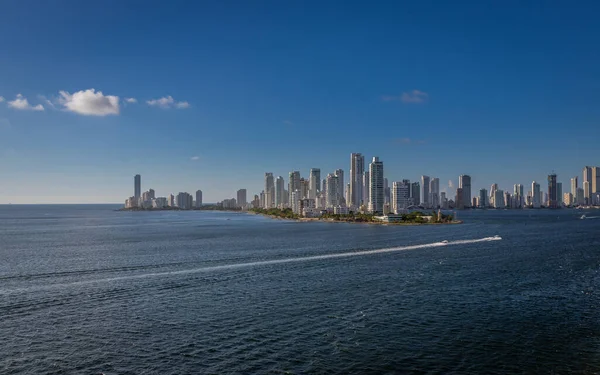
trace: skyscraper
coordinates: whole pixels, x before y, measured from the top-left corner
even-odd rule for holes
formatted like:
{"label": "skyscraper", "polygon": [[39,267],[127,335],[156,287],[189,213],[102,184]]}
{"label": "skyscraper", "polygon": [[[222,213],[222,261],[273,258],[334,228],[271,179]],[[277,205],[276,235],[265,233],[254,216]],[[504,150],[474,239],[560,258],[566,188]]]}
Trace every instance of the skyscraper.
{"label": "skyscraper", "polygon": [[237,192],[237,201],[238,207],[239,207],[243,208],[247,206],[247,190],[245,189],[239,189]]}
{"label": "skyscraper", "polygon": [[430,198],[429,200],[430,206],[434,208],[438,208],[439,204],[439,178],[430,178],[430,185],[429,190]]}
{"label": "skyscraper", "polygon": [[589,181],[584,181],[583,183],[584,201],[583,205],[590,205],[591,203],[591,195],[592,197],[591,190],[591,185]]}
{"label": "skyscraper", "polygon": [[373,159],[369,166],[369,178],[370,182],[369,187],[369,211],[373,213],[383,213],[384,201],[384,177],[383,162],[377,157],[373,157]]}
{"label": "skyscraper", "polygon": [[274,178],[272,173],[271,172],[267,172],[266,174],[265,172],[265,197],[264,208],[268,209],[274,207],[275,199],[275,193]]}
{"label": "skyscraper", "polygon": [[[587,166],[583,168],[583,182],[584,194],[585,204],[587,205],[591,205],[591,198],[593,191],[593,185],[592,181],[593,177],[593,171],[594,167]],[[586,182],[588,183],[588,187],[586,189]]]}
{"label": "skyscraper", "polygon": [[277,208],[281,208],[285,203],[285,182],[283,177],[279,175],[276,179],[275,194],[275,207]]}
{"label": "skyscraper", "polygon": [[495,193],[498,189],[498,184],[495,183],[491,185],[490,191],[490,195],[488,203],[489,206],[494,207],[495,207],[495,203],[494,201],[495,197]]}
{"label": "skyscraper", "polygon": [[409,208],[410,202],[410,195],[411,187],[410,183],[402,182],[393,182],[392,187],[392,210],[394,213],[398,213],[405,209]]}
{"label": "skyscraper", "polygon": [[298,171],[294,171],[289,173],[289,185],[288,189],[290,194],[294,191],[298,190],[299,192],[300,188],[300,172]]}
{"label": "skyscraper", "polygon": [[310,169],[309,178],[309,198],[311,199],[315,199],[319,193],[321,189],[321,185],[320,170],[319,168],[312,168]]}
{"label": "skyscraper", "polygon": [[429,191],[430,185],[430,177],[428,176],[423,175],[422,177],[421,175],[421,189],[422,187],[421,202],[423,206],[423,207],[428,208],[430,205],[429,199],[430,197]]}
{"label": "skyscraper", "polygon": [[591,185],[591,193],[593,194],[600,193],[600,167],[592,167]]}
{"label": "skyscraper", "polygon": [[459,177],[459,188],[461,188],[463,193],[463,201],[465,205],[465,209],[466,208],[470,207],[471,203],[471,177],[468,175],[462,175],[460,176]]}
{"label": "skyscraper", "polygon": [[359,153],[351,153],[350,180],[350,190],[349,195],[352,202],[348,202],[348,206],[351,206],[356,208],[360,207],[363,196],[362,185],[363,187],[364,161],[364,156]]}
{"label": "skyscraper", "polygon": [[421,203],[420,194],[421,189],[420,188],[420,183],[418,182],[413,182],[411,185],[411,196],[410,194],[411,201],[411,205],[417,206]]}
{"label": "skyscraper", "polygon": [[345,197],[346,205],[348,206],[352,204],[351,200],[350,191],[350,183],[348,183],[346,184]]}
{"label": "skyscraper", "polygon": [[521,184],[515,184],[513,194],[515,203],[515,207],[513,208],[522,208],[524,203],[523,189],[523,185]]}
{"label": "skyscraper", "polygon": [[365,171],[363,174],[363,184],[362,188],[363,196],[362,203],[366,206],[368,206],[370,199],[369,200],[370,190],[370,182],[369,171]]}
{"label": "skyscraper", "polygon": [[334,207],[339,205],[339,178],[335,174],[331,173],[327,175],[326,182],[327,180],[326,187],[326,208]]}
{"label": "skyscraper", "polygon": [[488,193],[486,189],[480,189],[479,194],[479,207],[481,208],[485,208],[488,206],[487,201],[488,200],[487,193]]}
{"label": "skyscraper", "polygon": [[557,182],[556,184],[556,188],[557,192],[556,191],[557,203],[557,207],[561,207],[562,205],[563,194],[562,191],[562,184],[561,182]]}
{"label": "skyscraper", "polygon": [[541,192],[540,190],[540,186],[537,182],[533,181],[531,190],[532,192],[532,204],[533,208],[540,208],[542,200]]}
{"label": "skyscraper", "polygon": [[341,169],[337,169],[334,173],[337,178],[337,190],[338,188],[337,195],[338,203],[336,204],[340,205],[344,200],[345,202],[344,195],[344,186],[345,188],[344,179],[344,171]]}
{"label": "skyscraper", "polygon": [[548,176],[548,204],[549,208],[557,208],[558,206],[557,191],[557,178],[556,174],[551,174],[549,175]]}
{"label": "skyscraper", "polygon": [[197,190],[195,194],[196,200],[196,208],[198,208],[202,207],[203,199],[202,195],[202,191],[201,190]]}
{"label": "skyscraper", "polygon": [[573,196],[574,203],[579,203],[581,202],[577,202],[577,190],[579,186],[578,185],[578,177],[576,176],[572,178],[571,177],[570,183],[571,181],[571,193]]}
{"label": "skyscraper", "polygon": [[459,209],[463,209],[464,207],[464,201],[463,203],[464,195],[462,189],[460,187],[456,189],[455,204],[455,208]]}
{"label": "skyscraper", "polygon": [[134,177],[134,197],[136,198],[136,202],[141,196],[141,175],[137,174]]}

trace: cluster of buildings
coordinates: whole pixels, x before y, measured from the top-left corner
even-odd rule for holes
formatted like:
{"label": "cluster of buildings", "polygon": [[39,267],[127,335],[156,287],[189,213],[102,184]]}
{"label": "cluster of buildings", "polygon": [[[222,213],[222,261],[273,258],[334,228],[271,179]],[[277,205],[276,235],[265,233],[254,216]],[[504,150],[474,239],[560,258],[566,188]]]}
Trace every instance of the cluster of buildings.
{"label": "cluster of buildings", "polygon": [[134,176],[134,195],[125,200],[125,208],[132,209],[138,208],[141,209],[165,209],[170,208],[189,209],[200,208],[202,205],[202,190],[196,190],[195,197],[186,192],[181,192],[176,195],[171,194],[167,197],[156,197],[153,188],[141,193],[141,177],[139,174]]}
{"label": "cluster of buildings", "polygon": [[482,189],[474,195],[471,186],[471,175],[461,175],[456,193],[451,197],[440,190],[439,178],[422,175],[420,181],[401,180],[390,183],[384,175],[383,161],[374,156],[367,166],[364,155],[353,152],[350,157],[350,167],[348,181],[344,181],[344,170],[338,169],[329,173],[322,180],[320,168],[311,168],[307,178],[301,177],[299,170],[290,172],[287,182],[282,176],[275,177],[271,172],[265,173],[265,188],[249,203],[250,207],[269,209],[274,208],[291,208],[294,213],[308,217],[320,216],[324,213],[346,214],[350,212],[372,213],[378,215],[399,214],[411,209],[527,208],[552,208],[600,205],[600,167],[584,167],[583,172],[583,186],[579,186],[577,177],[572,177],[570,192],[563,192],[562,183],[557,181],[557,174],[548,175],[547,188],[544,192],[538,182],[532,182],[530,190],[525,194],[524,184],[515,184],[512,190],[504,191],[495,184],[491,185],[490,190]]}
{"label": "cluster of buildings", "polygon": [[[366,164],[364,155],[353,152],[350,156],[350,170],[346,182],[344,169],[337,169],[322,177],[320,168],[311,168],[308,177],[302,177],[299,171],[290,172],[287,180],[270,172],[265,173],[263,190],[248,202],[246,189],[237,190],[237,197],[220,201],[217,206],[224,209],[273,208],[289,208],[296,214],[313,218],[324,213],[345,214],[352,212],[370,213],[378,215],[399,214],[412,209],[458,209],[481,208],[553,208],[600,205],[600,167],[584,167],[582,185],[578,175],[570,179],[570,191],[563,191],[563,184],[557,181],[557,174],[549,174],[547,180],[547,189],[542,190],[540,183],[533,181],[526,194],[523,184],[515,184],[512,190],[501,190],[497,184],[491,184],[490,190],[482,189],[474,195],[471,186],[471,175],[461,175],[456,193],[451,197],[441,190],[439,178],[422,175],[419,181],[401,180],[390,183],[384,175],[384,163],[377,157],[373,157],[370,163]],[[125,208],[161,208],[176,207],[180,209],[193,209],[202,207],[202,190],[196,191],[195,197],[185,192],[165,197],[156,197],[153,189],[141,193],[141,176],[134,176],[134,195],[126,200]]]}

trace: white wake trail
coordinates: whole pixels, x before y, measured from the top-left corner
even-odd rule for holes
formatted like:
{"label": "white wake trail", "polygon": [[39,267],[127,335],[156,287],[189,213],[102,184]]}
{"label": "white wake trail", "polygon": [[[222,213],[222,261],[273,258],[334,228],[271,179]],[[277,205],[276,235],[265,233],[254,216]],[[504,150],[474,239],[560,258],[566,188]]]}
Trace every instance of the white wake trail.
{"label": "white wake trail", "polygon": [[69,283],[60,283],[34,287],[5,290],[0,289],[0,294],[8,293],[18,291],[27,291],[47,289],[58,287],[81,285],[115,281],[137,279],[166,276],[190,274],[223,270],[292,263],[308,262],[312,261],[363,256],[429,248],[452,246],[484,242],[497,241],[502,239],[500,236],[475,239],[461,240],[437,242],[425,244],[414,245],[358,251],[317,255],[292,258],[287,258],[250,262],[220,265],[190,269],[120,276],[111,278],[83,280]]}

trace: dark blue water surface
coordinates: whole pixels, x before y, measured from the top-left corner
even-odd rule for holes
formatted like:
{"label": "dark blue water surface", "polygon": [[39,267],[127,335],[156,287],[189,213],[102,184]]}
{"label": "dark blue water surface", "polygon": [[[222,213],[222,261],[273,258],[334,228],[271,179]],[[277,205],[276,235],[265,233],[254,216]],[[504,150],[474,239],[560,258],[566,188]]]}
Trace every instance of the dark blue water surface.
{"label": "dark blue water surface", "polygon": [[[465,224],[440,226],[385,226],[335,223],[303,223],[275,220],[248,214],[216,212],[115,212],[115,206],[0,206],[0,374],[184,374],[271,373],[275,374],[484,373],[600,373],[600,217],[600,210],[512,211],[459,212]],[[311,257],[397,247],[397,251],[338,257]],[[503,240],[456,244],[452,241],[477,239],[499,235]],[[436,243],[448,239],[448,245],[402,249],[406,246]]]}

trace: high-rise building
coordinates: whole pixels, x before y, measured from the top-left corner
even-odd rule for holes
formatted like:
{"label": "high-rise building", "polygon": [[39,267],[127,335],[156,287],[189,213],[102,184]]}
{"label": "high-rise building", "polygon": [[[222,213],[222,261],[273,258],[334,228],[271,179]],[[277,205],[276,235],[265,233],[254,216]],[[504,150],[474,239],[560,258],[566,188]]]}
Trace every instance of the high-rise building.
{"label": "high-rise building", "polygon": [[459,188],[462,188],[463,194],[463,201],[465,204],[465,208],[469,207],[471,203],[471,177],[468,175],[463,175],[459,176]]}
{"label": "high-rise building", "polygon": [[500,189],[498,189],[495,191],[494,202],[494,207],[497,208],[503,208],[505,207],[504,202],[504,191]]}
{"label": "high-rise building", "polygon": [[299,190],[295,190],[290,192],[290,207],[295,214],[301,214],[301,204],[300,206],[301,199]]}
{"label": "high-rise building", "polygon": [[167,199],[167,205],[170,207],[174,207],[175,205],[175,198],[173,194],[170,194]]}
{"label": "high-rise building", "polygon": [[326,208],[334,207],[339,205],[339,177],[333,173],[327,174],[326,183]]}
{"label": "high-rise building", "polygon": [[410,183],[402,182],[392,182],[392,211],[397,214],[406,209],[410,206],[410,195],[411,187]]}
{"label": "high-rise building", "polygon": [[557,192],[556,191],[557,201],[557,207],[561,207],[562,205],[563,195],[562,184],[561,182],[557,182],[556,186]]}
{"label": "high-rise building", "polygon": [[548,175],[548,204],[549,208],[558,208],[557,187],[557,178],[556,174],[552,174]]}
{"label": "high-rise building", "polygon": [[195,194],[196,198],[196,208],[198,208],[202,207],[203,201],[202,192],[201,190],[197,190]]}
{"label": "high-rise building", "polygon": [[532,204],[533,208],[540,208],[542,203],[542,198],[540,189],[540,185],[537,182],[533,181],[531,190],[532,192]]}
{"label": "high-rise building", "polygon": [[275,190],[273,173],[269,172],[265,172],[265,197],[264,208],[266,209],[273,208],[275,203]]}
{"label": "high-rise building", "polygon": [[344,186],[345,188],[344,179],[344,171],[341,169],[337,169],[333,172],[337,178],[337,189],[338,189],[337,193],[338,205],[342,204],[343,201],[345,201],[344,196]]}
{"label": "high-rise building", "polygon": [[308,198],[309,190],[309,180],[303,179],[305,178],[300,178],[300,189],[301,199],[306,199]]}
{"label": "high-rise building", "polygon": [[[593,171],[594,167],[587,166],[583,168],[583,183],[585,204],[589,206],[592,202],[591,203],[591,198],[593,191],[593,182],[592,184],[593,176]],[[586,189],[586,183],[588,183],[588,187]]]}
{"label": "high-rise building", "polygon": [[514,199],[514,207],[512,208],[522,208],[524,204],[524,188],[522,184],[515,184],[514,187],[513,195]]}
{"label": "high-rise building", "polygon": [[504,199],[503,197],[504,203],[504,207],[508,208],[512,208],[511,202],[512,204],[512,199],[511,194],[507,191],[505,192],[504,193]]}
{"label": "high-rise building", "polygon": [[583,183],[584,201],[583,205],[590,205],[591,203],[591,196],[592,198],[591,189],[591,185],[589,181],[584,181]]}
{"label": "high-rise building", "polygon": [[141,175],[137,174],[134,177],[134,196],[138,201],[140,197],[141,199]]}
{"label": "high-rise building", "polygon": [[580,205],[584,205],[585,200],[584,199],[584,189],[582,188],[577,188],[575,198],[575,204]]}
{"label": "high-rise building", "polygon": [[345,199],[347,206],[351,205],[352,203],[351,204],[350,187],[350,183],[348,183],[346,184],[345,195]]}
{"label": "high-rise building", "polygon": [[479,207],[481,208],[485,208],[488,206],[487,202],[488,198],[487,193],[488,193],[486,189],[480,189],[479,194],[479,201],[478,199]]}
{"label": "high-rise building", "polygon": [[430,197],[429,202],[430,206],[434,208],[438,208],[439,204],[439,178],[430,178],[430,184],[429,191]]}
{"label": "high-rise building", "polygon": [[[576,197],[578,187],[578,177],[576,176],[572,178],[571,179],[571,188],[570,192],[572,193],[574,197]],[[573,198],[575,199],[577,198]]]}
{"label": "high-rise building", "polygon": [[311,168],[309,174],[309,198],[311,199],[315,199],[319,193],[321,189],[321,184],[320,169],[318,168]]}
{"label": "high-rise building", "polygon": [[369,206],[368,205],[370,201],[369,194],[370,196],[370,178],[369,174],[370,172],[368,170],[363,173],[363,185],[362,187],[363,197],[362,201],[365,206]]}
{"label": "high-rise building", "polygon": [[462,209],[464,208],[464,204],[463,199],[464,201],[464,195],[462,190],[463,189],[459,187],[456,191],[455,202],[455,208],[458,209]]}
{"label": "high-rise building", "polygon": [[383,162],[377,157],[373,157],[372,161],[369,166],[369,204],[368,208],[370,212],[375,213],[383,213],[384,201],[384,177]]}
{"label": "high-rise building", "polygon": [[448,201],[446,197],[446,193],[445,192],[441,192],[440,195],[440,205],[442,209],[448,209]]}
{"label": "high-rise building", "polygon": [[[279,175],[276,179],[275,184],[275,206],[276,208],[280,208],[284,206],[285,204],[285,181],[283,177]],[[239,202],[239,197],[238,200]]]}
{"label": "high-rise building", "polygon": [[[595,195],[596,193],[600,193],[600,167],[592,167],[591,184],[591,193]],[[593,205],[596,202],[592,202]]]}
{"label": "high-rise building", "polygon": [[573,194],[571,193],[564,193],[563,196],[563,204],[566,206],[571,206],[574,204],[573,199]]}
{"label": "high-rise building", "polygon": [[288,190],[290,193],[297,190],[299,191],[300,189],[300,172],[298,171],[294,171],[289,173],[289,181]]}
{"label": "high-rise building", "polygon": [[350,192],[349,194],[351,202],[348,202],[348,206],[351,206],[356,208],[360,207],[362,202],[363,196],[363,184],[364,164],[364,156],[359,153],[351,153],[350,177]]}
{"label": "high-rise building", "polygon": [[176,205],[181,209],[191,209],[193,204],[193,199],[192,195],[186,192],[180,192],[176,197]]}
{"label": "high-rise building", "polygon": [[494,203],[496,189],[497,191],[498,189],[498,184],[494,183],[493,185],[492,183],[490,190],[490,194],[488,204],[491,207],[495,207],[495,201]]}
{"label": "high-rise building", "polygon": [[411,194],[410,196],[411,200],[411,204],[412,206],[416,206],[420,205],[421,201],[420,196],[420,191],[421,191],[419,182],[413,182],[411,185]]}
{"label": "high-rise building", "polygon": [[423,175],[422,177],[421,175],[421,186],[422,190],[421,197],[421,203],[423,207],[428,208],[429,208],[430,204],[429,200],[430,196],[430,190],[429,192],[430,184],[430,177],[428,176]]}
{"label": "high-rise building", "polygon": [[239,207],[244,208],[247,206],[247,190],[245,189],[239,189],[237,192],[237,203]]}

